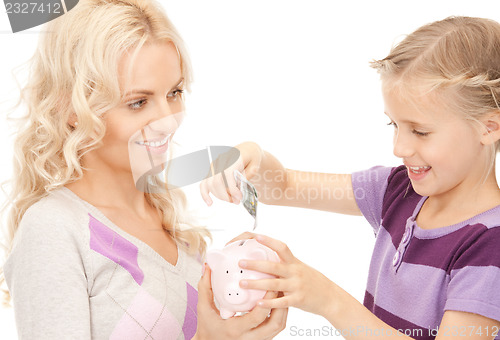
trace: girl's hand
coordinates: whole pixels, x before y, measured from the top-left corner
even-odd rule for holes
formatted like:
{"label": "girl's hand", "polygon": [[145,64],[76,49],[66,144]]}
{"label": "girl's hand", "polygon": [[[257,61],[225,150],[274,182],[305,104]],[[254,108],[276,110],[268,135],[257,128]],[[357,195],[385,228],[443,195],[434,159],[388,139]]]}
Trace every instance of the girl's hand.
{"label": "girl's hand", "polygon": [[257,305],[266,308],[281,308],[296,307],[303,310],[323,316],[327,315],[335,300],[334,296],[337,286],[324,275],[295,258],[285,243],[266,236],[249,233],[244,233],[238,237],[250,238],[254,237],[259,242],[277,252],[282,262],[241,260],[239,263],[240,267],[270,274],[279,277],[275,279],[249,280],[244,280],[240,281],[240,287],[250,289],[258,289],[270,291],[280,291],[284,293],[283,297],[261,300]]}
{"label": "girl's hand", "polygon": [[227,158],[232,158],[224,155],[219,156],[212,164],[213,168],[217,174],[209,177],[202,181],[200,185],[200,190],[202,197],[209,207],[213,202],[209,194],[211,193],[219,199],[232,203],[239,204],[242,198],[242,194],[237,186],[234,177],[234,171],[237,170],[250,180],[258,171],[262,158],[262,149],[256,143],[250,142],[245,142],[236,146],[240,153],[238,160],[233,164],[227,167]]}
{"label": "girl's hand", "polygon": [[[205,271],[198,285],[198,328],[193,340],[210,340],[214,339],[221,340],[250,340],[271,339],[279,333],[285,328],[288,310],[287,308],[274,309],[257,306],[250,312],[242,316],[233,317],[225,320],[220,317],[219,312],[214,303],[213,294],[211,287],[211,270],[205,263]],[[274,298],[278,295],[274,292],[268,292],[263,300]]]}

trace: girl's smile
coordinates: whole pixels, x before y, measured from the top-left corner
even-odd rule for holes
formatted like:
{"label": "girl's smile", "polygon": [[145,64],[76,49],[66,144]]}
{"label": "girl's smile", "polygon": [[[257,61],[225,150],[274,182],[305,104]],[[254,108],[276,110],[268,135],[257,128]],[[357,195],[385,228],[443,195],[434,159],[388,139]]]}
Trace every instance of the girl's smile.
{"label": "girl's smile", "polygon": [[462,195],[470,193],[481,179],[488,150],[481,143],[480,134],[474,125],[443,105],[443,100],[438,100],[434,97],[422,96],[414,100],[407,100],[399,91],[383,91],[385,107],[385,112],[392,122],[388,124],[394,126],[394,155],[402,159],[409,177],[416,192],[423,196]]}

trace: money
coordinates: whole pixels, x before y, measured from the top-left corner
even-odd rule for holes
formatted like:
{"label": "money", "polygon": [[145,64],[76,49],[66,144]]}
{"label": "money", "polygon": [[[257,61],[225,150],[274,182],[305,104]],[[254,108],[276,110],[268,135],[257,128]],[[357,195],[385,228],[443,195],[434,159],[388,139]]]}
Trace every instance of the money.
{"label": "money", "polygon": [[246,179],[244,175],[239,172],[240,171],[234,170],[234,176],[237,186],[241,192],[243,197],[241,202],[243,206],[254,219],[254,223],[253,230],[255,230],[257,225],[257,213],[258,197],[257,192],[254,186]]}

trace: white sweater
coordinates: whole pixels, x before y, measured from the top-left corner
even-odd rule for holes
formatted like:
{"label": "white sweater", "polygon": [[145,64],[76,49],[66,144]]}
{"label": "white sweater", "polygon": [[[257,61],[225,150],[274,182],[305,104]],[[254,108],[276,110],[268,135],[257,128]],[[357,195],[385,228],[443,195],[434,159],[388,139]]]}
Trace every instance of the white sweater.
{"label": "white sweater", "polygon": [[12,251],[4,267],[6,282],[13,299],[17,328],[20,339],[190,339],[196,331],[197,285],[201,275],[201,262],[178,248],[178,262],[174,267],[145,243],[122,230],[105,217],[97,208],[84,201],[68,189],[63,187],[54,191],[30,207],[24,215],[17,231]]}

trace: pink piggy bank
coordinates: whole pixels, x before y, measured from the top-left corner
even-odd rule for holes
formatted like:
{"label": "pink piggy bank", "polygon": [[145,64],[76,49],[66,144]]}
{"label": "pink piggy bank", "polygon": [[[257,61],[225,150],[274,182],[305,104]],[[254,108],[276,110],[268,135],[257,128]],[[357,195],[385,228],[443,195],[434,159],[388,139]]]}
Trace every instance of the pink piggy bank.
{"label": "pink piggy bank", "polygon": [[274,251],[253,239],[246,240],[240,240],[229,244],[221,250],[211,250],[207,252],[207,262],[212,271],[211,281],[213,293],[220,312],[220,316],[224,319],[234,316],[236,312],[246,312],[252,310],[255,306],[258,300],[262,299],[267,291],[241,288],[239,285],[240,280],[245,279],[253,280],[271,278],[275,276],[251,270],[246,270],[239,267],[238,263],[240,259],[257,260],[263,260],[279,262],[279,257]]}

